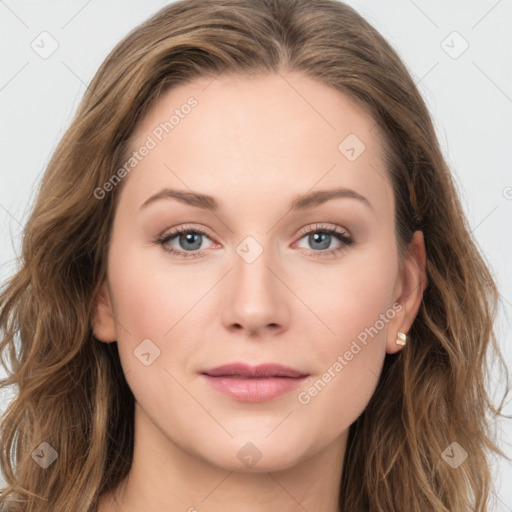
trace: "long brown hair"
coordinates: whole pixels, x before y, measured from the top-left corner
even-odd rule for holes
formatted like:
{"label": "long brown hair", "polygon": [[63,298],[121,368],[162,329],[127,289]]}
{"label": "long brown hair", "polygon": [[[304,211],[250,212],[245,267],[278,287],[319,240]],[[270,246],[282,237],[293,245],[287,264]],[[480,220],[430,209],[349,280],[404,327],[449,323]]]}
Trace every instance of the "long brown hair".
{"label": "long brown hair", "polygon": [[[94,298],[106,274],[106,255],[119,186],[99,201],[93,193],[118,171],[136,125],[164,90],[198,77],[214,77],[222,73],[278,73],[297,70],[351,97],[370,112],[386,140],[387,166],[395,194],[397,239],[403,250],[415,230],[422,229],[426,242],[428,283],[420,309],[409,333],[411,341],[398,355],[387,355],[377,388],[365,411],[350,427],[339,498],[342,511],[485,512],[492,487],[488,457],[492,452],[505,456],[494,441],[490,414],[499,415],[487,391],[491,349],[508,375],[493,329],[499,298],[495,282],[472,237],[424,101],[399,56],[380,34],[352,8],[335,0],[181,0],[162,9],[123,39],[104,61],[86,92],[75,117],[49,162],[25,230],[18,271],[4,284],[0,296],[1,360],[9,375],[0,386],[16,386],[17,395],[3,415],[0,432],[0,462],[8,484],[0,496],[11,512],[95,512],[100,494],[117,486],[129,471],[133,455],[134,397],[125,380],[115,343],[100,343],[93,336],[91,324]],[[455,442],[470,456],[457,468],[452,468],[444,455]],[[39,451],[51,452],[45,441],[59,456],[45,471],[35,461]],[[10,370],[2,357],[9,354]]]}

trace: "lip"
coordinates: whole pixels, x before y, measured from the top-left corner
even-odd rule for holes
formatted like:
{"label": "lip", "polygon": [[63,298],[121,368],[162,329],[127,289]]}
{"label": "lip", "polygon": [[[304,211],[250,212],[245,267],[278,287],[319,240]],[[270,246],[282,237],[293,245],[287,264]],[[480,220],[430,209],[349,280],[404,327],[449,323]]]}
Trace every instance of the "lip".
{"label": "lip", "polygon": [[242,378],[278,377],[286,377],[295,378],[305,376],[308,374],[289,367],[274,363],[269,363],[253,366],[243,363],[231,363],[209,369],[203,370],[200,373],[215,377],[236,376]]}
{"label": "lip", "polygon": [[270,400],[289,392],[298,387],[309,374],[300,371],[289,367],[274,363],[251,366],[244,363],[232,363],[201,371],[201,375],[212,388],[229,396],[239,401],[248,402],[261,402]]}

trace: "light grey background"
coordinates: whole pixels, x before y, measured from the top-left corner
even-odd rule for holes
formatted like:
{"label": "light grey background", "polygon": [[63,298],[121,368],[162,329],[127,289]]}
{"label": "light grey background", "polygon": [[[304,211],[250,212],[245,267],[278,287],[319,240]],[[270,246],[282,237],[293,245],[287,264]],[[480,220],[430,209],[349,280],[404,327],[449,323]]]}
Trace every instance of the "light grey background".
{"label": "light grey background", "polygon": [[[378,29],[399,52],[419,86],[433,117],[442,148],[453,171],[472,231],[499,284],[503,303],[497,326],[498,337],[510,368],[512,359],[512,336],[510,332],[510,315],[512,308],[512,272],[509,262],[512,255],[512,0],[449,1],[403,0],[382,1],[378,0],[357,1],[349,0],[350,4]],[[152,0],[119,0],[27,1],[0,0],[0,155],[0,282],[14,271],[21,240],[20,235],[41,176],[55,147],[68,125],[82,95],[98,67],[113,47],[125,34],[168,2]],[[512,463],[500,460],[493,466],[498,495],[494,510],[512,512]],[[503,450],[511,457],[512,419],[499,422]],[[58,44],[57,51],[43,59],[32,47],[42,53],[51,49],[53,38]],[[0,398],[0,407],[4,410],[10,394],[5,392]],[[509,395],[505,413],[512,414],[512,399]],[[51,36],[39,35],[46,30]]]}

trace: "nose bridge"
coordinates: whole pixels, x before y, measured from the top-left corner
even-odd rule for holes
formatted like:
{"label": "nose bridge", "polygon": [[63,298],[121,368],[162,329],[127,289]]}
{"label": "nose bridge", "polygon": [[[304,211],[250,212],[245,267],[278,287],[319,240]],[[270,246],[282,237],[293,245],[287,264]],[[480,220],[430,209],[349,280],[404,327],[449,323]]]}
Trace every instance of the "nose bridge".
{"label": "nose bridge", "polygon": [[273,258],[271,245],[269,241],[271,237],[266,237],[259,235],[257,239],[255,236],[249,235],[242,240],[235,249],[236,255],[235,261],[234,278],[235,289],[242,293],[245,300],[257,297],[262,294],[268,295],[272,295],[272,281],[274,278],[268,267],[272,268],[274,258]]}
{"label": "nose bridge", "polygon": [[248,236],[241,241],[235,249],[234,260],[234,267],[232,275],[230,295],[227,305],[227,310],[225,320],[228,324],[237,324],[251,331],[256,331],[270,324],[280,325],[284,322],[285,298],[281,296],[283,291],[274,275],[276,263],[269,237],[260,236]]}

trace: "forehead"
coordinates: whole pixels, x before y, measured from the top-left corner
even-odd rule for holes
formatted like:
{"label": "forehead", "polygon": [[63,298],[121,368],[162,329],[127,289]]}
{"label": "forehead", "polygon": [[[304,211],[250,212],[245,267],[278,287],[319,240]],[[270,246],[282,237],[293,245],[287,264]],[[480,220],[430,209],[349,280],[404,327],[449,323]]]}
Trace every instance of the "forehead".
{"label": "forehead", "polygon": [[160,186],[178,187],[236,200],[243,196],[247,199],[259,191],[279,192],[284,196],[294,197],[316,187],[323,189],[336,186],[350,187],[384,205],[390,201],[390,190],[382,158],[383,152],[380,131],[374,120],[365,109],[344,94],[303,74],[295,73],[246,76],[242,75],[221,75],[217,77],[199,79],[168,89],[152,107],[132,135],[130,152],[137,151],[145,145],[152,147],[130,172],[126,192],[139,205]]}

